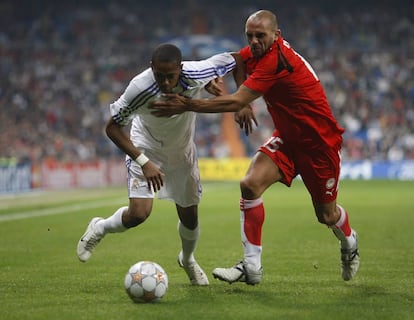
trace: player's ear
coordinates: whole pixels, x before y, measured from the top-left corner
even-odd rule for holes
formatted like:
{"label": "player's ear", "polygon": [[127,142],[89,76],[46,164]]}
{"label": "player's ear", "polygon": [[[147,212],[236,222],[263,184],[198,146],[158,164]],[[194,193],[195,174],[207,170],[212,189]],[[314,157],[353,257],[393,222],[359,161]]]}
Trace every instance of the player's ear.
{"label": "player's ear", "polygon": [[275,35],[277,39],[280,35],[281,37],[281,31],[282,30],[278,29],[275,31]]}

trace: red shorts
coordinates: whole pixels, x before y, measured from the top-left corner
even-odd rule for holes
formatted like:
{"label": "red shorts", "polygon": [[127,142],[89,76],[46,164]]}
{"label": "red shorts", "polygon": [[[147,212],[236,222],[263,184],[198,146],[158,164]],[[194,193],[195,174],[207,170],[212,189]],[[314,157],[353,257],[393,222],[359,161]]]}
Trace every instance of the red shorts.
{"label": "red shorts", "polygon": [[284,141],[279,135],[277,129],[273,134],[258,150],[268,155],[278,167],[283,174],[283,178],[281,182],[290,187],[293,179],[298,175],[300,175],[314,202],[319,203],[327,203],[336,200],[339,185],[340,165],[340,147],[335,148],[323,146],[306,150],[303,146],[299,147]]}

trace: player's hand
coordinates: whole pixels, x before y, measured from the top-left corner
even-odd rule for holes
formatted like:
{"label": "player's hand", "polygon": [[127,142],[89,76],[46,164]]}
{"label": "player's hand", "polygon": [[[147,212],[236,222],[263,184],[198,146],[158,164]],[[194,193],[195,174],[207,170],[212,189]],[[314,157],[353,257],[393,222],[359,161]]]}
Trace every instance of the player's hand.
{"label": "player's hand", "polygon": [[147,181],[148,187],[148,189],[152,189],[155,192],[159,191],[163,184],[164,183],[163,178],[165,175],[152,161],[148,161],[145,165],[142,166],[142,170],[145,177]]}
{"label": "player's hand", "polygon": [[224,95],[226,92],[224,86],[224,82],[222,77],[218,77],[212,80],[204,87],[206,91],[213,95],[217,96]]}
{"label": "player's hand", "polygon": [[186,107],[187,105],[187,100],[190,98],[177,94],[162,94],[162,99],[153,101],[150,105],[149,108],[153,109],[152,114],[158,117],[168,117],[188,111]]}
{"label": "player's hand", "polygon": [[252,108],[249,104],[234,114],[235,121],[239,124],[240,128],[240,129],[245,130],[244,131],[247,136],[253,132],[253,124],[257,125],[258,127],[258,123]]}

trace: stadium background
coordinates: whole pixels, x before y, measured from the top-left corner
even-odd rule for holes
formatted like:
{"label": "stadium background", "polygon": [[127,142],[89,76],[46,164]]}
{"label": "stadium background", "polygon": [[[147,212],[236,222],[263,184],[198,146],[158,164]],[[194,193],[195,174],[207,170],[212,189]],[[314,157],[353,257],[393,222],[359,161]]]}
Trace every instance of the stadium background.
{"label": "stadium background", "polygon": [[[235,50],[246,44],[243,33],[245,19],[252,12],[265,8],[276,12],[283,35],[314,66],[325,88],[334,113],[346,131],[343,149],[343,177],[369,179],[375,178],[414,179],[414,4],[409,1],[343,1],[339,3],[322,1],[205,1],[155,1],[143,3],[136,1],[23,1],[2,1],[0,5],[0,158],[0,193],[21,191],[36,188],[92,187],[124,183],[123,156],[104,134],[103,128],[108,117],[108,104],[118,97],[133,76],[147,67],[151,50],[161,42],[174,42],[182,48],[186,59],[200,59],[220,51]],[[248,140],[235,126],[231,115],[202,115],[198,116],[196,141],[199,151],[201,172],[203,179],[237,179],[244,173],[249,158],[270,133],[272,126],[259,100],[255,106],[260,125]],[[230,80],[227,89],[235,90]]]}

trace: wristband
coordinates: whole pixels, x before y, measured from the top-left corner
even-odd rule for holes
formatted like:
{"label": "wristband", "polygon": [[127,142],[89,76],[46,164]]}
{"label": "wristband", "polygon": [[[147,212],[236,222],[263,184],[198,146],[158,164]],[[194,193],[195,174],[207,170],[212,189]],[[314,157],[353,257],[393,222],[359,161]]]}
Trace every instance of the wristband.
{"label": "wristband", "polygon": [[135,163],[136,161],[141,167],[145,165],[149,160],[149,158],[145,156],[146,155],[142,153],[135,159]]}

